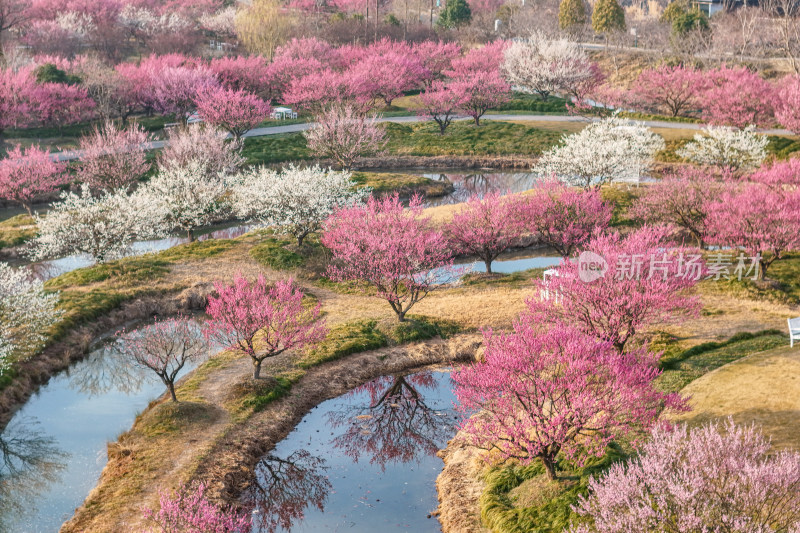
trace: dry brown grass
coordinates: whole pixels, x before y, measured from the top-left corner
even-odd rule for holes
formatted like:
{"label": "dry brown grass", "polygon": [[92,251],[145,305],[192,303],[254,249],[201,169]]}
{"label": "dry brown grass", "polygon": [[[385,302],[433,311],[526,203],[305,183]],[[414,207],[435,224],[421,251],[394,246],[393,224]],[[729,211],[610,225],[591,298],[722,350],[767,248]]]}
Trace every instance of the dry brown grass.
{"label": "dry brown grass", "polygon": [[754,354],[722,367],[690,383],[682,392],[691,396],[689,402],[693,411],[674,418],[695,425],[731,416],[735,422],[746,424],[754,423],[762,427],[766,435],[770,436],[775,447],[779,449],[791,448],[800,449],[800,371],[800,346],[790,350],[789,346]]}

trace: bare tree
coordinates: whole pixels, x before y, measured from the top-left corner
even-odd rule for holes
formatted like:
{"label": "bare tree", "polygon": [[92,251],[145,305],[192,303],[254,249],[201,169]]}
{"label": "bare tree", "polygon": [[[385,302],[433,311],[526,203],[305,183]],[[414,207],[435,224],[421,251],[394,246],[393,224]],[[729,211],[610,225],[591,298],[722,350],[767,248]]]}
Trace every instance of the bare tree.
{"label": "bare tree", "polygon": [[773,28],[776,34],[776,44],[788,61],[790,66],[795,73],[800,73],[800,21],[798,17],[800,10],[797,0],[765,0],[762,4],[764,11],[773,17]]}

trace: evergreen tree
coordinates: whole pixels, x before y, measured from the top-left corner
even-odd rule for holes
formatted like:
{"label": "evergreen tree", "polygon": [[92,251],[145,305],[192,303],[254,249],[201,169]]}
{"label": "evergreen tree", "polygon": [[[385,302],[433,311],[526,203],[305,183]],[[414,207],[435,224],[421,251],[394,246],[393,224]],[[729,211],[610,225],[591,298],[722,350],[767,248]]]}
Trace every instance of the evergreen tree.
{"label": "evergreen tree", "polygon": [[607,44],[609,34],[616,31],[624,30],[626,26],[624,12],[617,0],[598,0],[591,19],[593,29],[596,33],[605,35]]}
{"label": "evergreen tree", "polygon": [[559,8],[559,27],[563,30],[567,30],[571,28],[585,24],[586,20],[586,12],[583,0],[561,0]]}
{"label": "evergreen tree", "polygon": [[466,0],[448,0],[446,6],[442,11],[436,24],[441,27],[451,29],[467,24],[471,21],[472,15],[471,10]]}

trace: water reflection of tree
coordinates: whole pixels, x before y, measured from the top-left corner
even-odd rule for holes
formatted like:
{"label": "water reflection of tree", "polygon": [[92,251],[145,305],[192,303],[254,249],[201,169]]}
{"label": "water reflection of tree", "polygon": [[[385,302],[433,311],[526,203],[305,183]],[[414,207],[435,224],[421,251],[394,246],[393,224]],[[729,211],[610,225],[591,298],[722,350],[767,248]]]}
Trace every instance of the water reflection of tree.
{"label": "water reflection of tree", "polygon": [[149,377],[143,370],[133,365],[123,357],[113,344],[109,344],[101,348],[93,351],[82,361],[70,370],[70,387],[81,393],[93,396],[104,394],[114,390],[127,394],[138,392],[142,385]]}
{"label": "water reflection of tree", "polygon": [[328,478],[325,474],[327,467],[324,460],[314,456],[305,450],[298,450],[284,459],[273,455],[268,455],[261,459],[255,469],[255,479],[244,499],[244,503],[254,509],[254,523],[259,531],[272,532],[280,529],[289,530],[294,522],[304,518],[306,507],[313,506],[322,511],[328,494],[332,487]]}
{"label": "water reflection of tree", "polygon": [[344,432],[333,440],[333,444],[356,462],[363,456],[370,456],[370,464],[377,464],[383,469],[391,462],[409,463],[422,455],[434,455],[451,434],[455,420],[447,417],[449,413],[435,410],[426,405],[420,391],[434,388],[437,383],[432,373],[421,373],[408,376],[388,376],[380,378],[354,390],[351,394],[368,392],[370,400],[369,405],[354,405],[327,414],[331,427],[344,428]]}
{"label": "water reflection of tree", "polygon": [[0,436],[0,530],[4,530],[3,524],[12,516],[36,511],[33,504],[37,497],[51,484],[59,480],[69,455],[58,448],[53,438],[43,434],[34,420],[22,422],[11,422]]}
{"label": "water reflection of tree", "polygon": [[462,203],[474,196],[482,197],[489,193],[498,192],[504,193],[509,192],[513,193],[527,190],[533,187],[536,179],[532,173],[473,173],[471,174],[447,174],[431,175],[430,177],[439,181],[449,181],[454,185],[455,191],[443,199],[440,203]]}

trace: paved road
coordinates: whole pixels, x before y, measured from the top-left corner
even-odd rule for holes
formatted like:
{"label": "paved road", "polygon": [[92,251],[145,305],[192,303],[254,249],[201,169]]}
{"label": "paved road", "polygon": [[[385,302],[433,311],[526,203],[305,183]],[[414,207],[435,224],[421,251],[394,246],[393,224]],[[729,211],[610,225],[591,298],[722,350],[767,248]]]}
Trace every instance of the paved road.
{"label": "paved road", "polygon": [[[600,120],[568,115],[501,114],[485,114],[481,120],[514,121],[543,122],[585,122],[589,120]],[[244,137],[255,137],[300,132],[311,128],[315,123],[301,123],[282,126],[275,126],[256,128],[246,133]],[[644,124],[649,127],[675,129],[701,130],[703,124],[645,120]],[[427,120],[416,116],[404,116],[400,117],[383,117],[378,119],[379,122],[408,123],[418,122]],[[78,150],[55,152],[51,155],[58,161],[68,161],[78,159],[82,153]],[[759,132],[771,135],[791,135],[791,131],[780,129],[766,129]],[[165,147],[166,141],[154,141],[146,144],[147,149],[159,149]],[[454,120],[472,120],[472,117],[456,117]]]}

